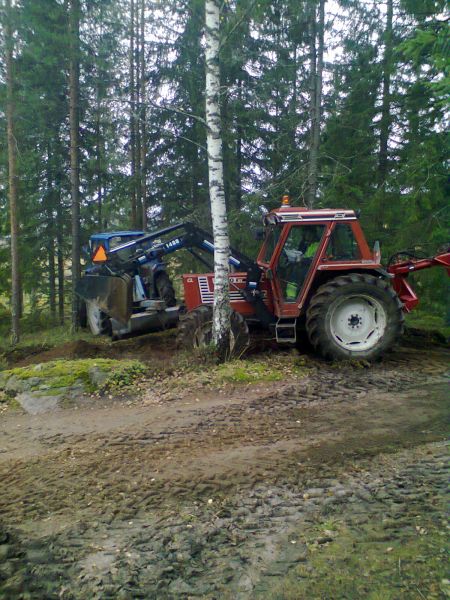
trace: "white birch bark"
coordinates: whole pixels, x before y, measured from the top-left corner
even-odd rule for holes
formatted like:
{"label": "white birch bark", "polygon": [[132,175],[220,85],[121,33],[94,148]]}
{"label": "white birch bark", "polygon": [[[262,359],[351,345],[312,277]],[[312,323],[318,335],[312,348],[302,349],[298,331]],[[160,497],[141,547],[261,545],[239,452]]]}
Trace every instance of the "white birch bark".
{"label": "white birch bark", "polygon": [[220,104],[219,100],[220,84],[219,49],[220,37],[220,12],[217,0],[205,0],[205,19],[206,27],[205,36],[206,46],[205,50],[206,68],[206,111],[209,188],[214,241],[215,248],[214,261],[215,285],[213,322],[213,340],[220,358],[224,359],[229,347],[230,317],[229,283],[228,279],[230,250],[224,188]]}

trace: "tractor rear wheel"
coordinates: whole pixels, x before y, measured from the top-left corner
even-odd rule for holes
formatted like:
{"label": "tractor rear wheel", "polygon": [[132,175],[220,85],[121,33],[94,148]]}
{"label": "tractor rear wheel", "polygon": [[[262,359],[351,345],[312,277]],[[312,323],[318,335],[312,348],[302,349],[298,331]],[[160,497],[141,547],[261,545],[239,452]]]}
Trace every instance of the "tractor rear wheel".
{"label": "tractor rear wheel", "polygon": [[168,307],[172,307],[176,305],[176,300],[175,291],[171,280],[166,272],[162,272],[157,276],[155,284],[156,289],[160,298],[165,301],[165,302]]}
{"label": "tractor rear wheel", "polygon": [[[202,305],[182,316],[179,323],[177,340],[179,348],[187,350],[195,348],[205,348],[212,343],[213,311],[212,307],[206,305]],[[249,344],[249,331],[248,326],[243,316],[237,312],[231,309],[230,352],[230,356],[240,356],[245,351]]]}
{"label": "tractor rear wheel", "polygon": [[318,288],[308,307],[306,325],[308,336],[314,348],[326,358],[333,359],[376,359],[396,342],[403,331],[404,316],[402,310],[402,305],[394,290],[386,280],[368,274],[352,273],[335,278]]}

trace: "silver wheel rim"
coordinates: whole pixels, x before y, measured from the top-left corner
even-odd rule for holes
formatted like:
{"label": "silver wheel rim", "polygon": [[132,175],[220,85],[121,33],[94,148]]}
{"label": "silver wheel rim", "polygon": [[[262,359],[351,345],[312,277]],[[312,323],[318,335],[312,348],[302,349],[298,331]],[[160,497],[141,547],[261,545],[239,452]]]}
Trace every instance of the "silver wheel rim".
{"label": "silver wheel rim", "polygon": [[101,311],[99,307],[96,302],[92,301],[86,301],[86,308],[87,320],[90,330],[93,335],[100,335],[102,332],[102,318]]}
{"label": "silver wheel rim", "polygon": [[367,351],[375,347],[384,334],[387,320],[385,310],[381,303],[372,296],[358,295],[343,298],[333,307],[330,316],[330,326],[332,338],[337,345],[347,350],[356,351]]}
{"label": "silver wheel rim", "polygon": [[[195,348],[204,348],[212,343],[212,331],[213,323],[212,321],[208,321],[197,328],[194,334],[194,342],[193,344]],[[230,350],[233,351],[236,342],[234,333],[231,328],[230,333]]]}

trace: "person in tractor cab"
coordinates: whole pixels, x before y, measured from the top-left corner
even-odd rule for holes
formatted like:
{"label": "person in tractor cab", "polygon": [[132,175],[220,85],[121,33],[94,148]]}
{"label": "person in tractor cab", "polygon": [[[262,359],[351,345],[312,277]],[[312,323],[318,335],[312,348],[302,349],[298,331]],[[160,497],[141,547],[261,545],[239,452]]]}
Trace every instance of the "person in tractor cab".
{"label": "person in tractor cab", "polygon": [[322,236],[323,230],[322,226],[308,225],[292,228],[285,245],[284,252],[288,263],[280,268],[285,271],[284,278],[286,282],[285,297],[287,301],[294,301],[297,297],[302,287],[313,260],[318,250]]}

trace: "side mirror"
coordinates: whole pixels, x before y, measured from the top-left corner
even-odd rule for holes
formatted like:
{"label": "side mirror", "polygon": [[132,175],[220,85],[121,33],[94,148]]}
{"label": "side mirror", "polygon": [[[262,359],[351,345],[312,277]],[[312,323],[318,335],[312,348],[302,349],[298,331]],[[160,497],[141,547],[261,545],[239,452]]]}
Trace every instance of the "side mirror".
{"label": "side mirror", "polygon": [[253,230],[253,235],[254,239],[258,241],[262,241],[264,239],[265,235],[265,231],[263,228],[260,228]]}

